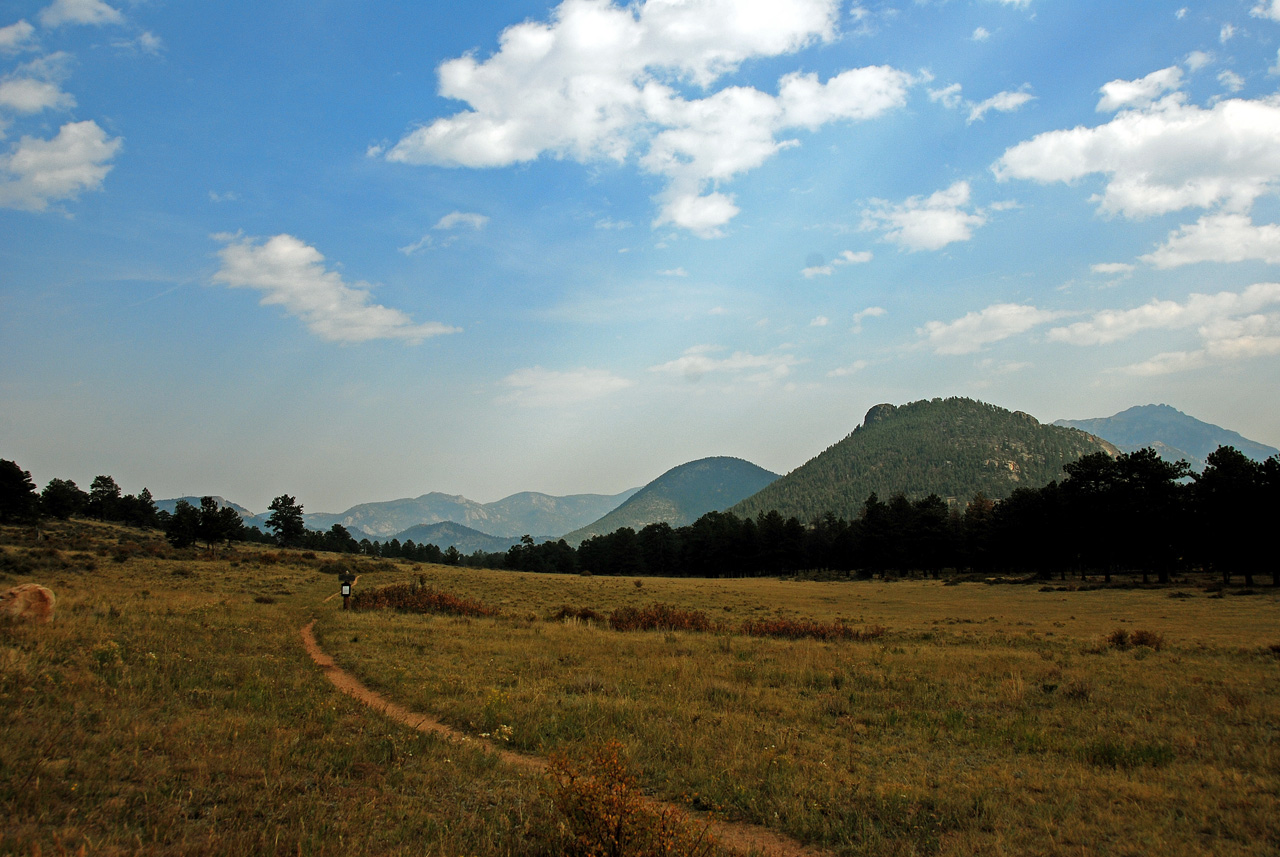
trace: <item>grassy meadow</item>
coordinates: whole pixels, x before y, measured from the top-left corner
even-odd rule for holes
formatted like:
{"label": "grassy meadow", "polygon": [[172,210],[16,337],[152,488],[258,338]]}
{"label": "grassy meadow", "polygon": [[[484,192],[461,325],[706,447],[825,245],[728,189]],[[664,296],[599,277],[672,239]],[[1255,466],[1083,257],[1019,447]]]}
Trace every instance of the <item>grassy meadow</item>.
{"label": "grassy meadow", "polygon": [[[504,766],[479,743],[464,746],[402,727],[335,691],[302,649],[298,628],[314,619],[318,641],[343,667],[386,696],[474,735],[531,755],[585,758],[613,740],[646,793],[733,820],[762,825],[840,855],[1060,854],[1265,855],[1280,845],[1280,593],[1212,590],[1206,578],[1169,587],[1089,589],[928,581],[685,580],[547,576],[355,559],[359,591],[414,579],[498,609],[492,619],[341,610],[331,556],[237,546],[230,554],[170,550],[157,535],[75,521],[36,545],[26,530],[1,530],[0,588],[37,581],[58,593],[57,617],[47,626],[0,621],[0,854],[557,854],[570,848],[544,776]],[[606,622],[550,616],[658,604],[703,611],[717,631],[616,632]],[[875,639],[828,642],[744,636],[741,623],[804,619],[886,630]]]}

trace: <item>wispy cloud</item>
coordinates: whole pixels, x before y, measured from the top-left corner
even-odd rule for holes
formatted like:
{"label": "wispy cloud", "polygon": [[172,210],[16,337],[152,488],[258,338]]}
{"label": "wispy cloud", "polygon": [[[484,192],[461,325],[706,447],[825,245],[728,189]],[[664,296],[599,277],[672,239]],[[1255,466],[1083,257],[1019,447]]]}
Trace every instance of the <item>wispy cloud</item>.
{"label": "wispy cloud", "polygon": [[873,306],[860,311],[854,314],[851,332],[859,335],[862,331],[864,319],[871,318],[881,317],[887,314],[887,310],[878,306]]}
{"label": "wispy cloud", "polygon": [[992,305],[980,311],[971,312],[953,322],[929,321],[916,332],[926,338],[926,342],[937,354],[958,355],[981,351],[985,346],[1026,332],[1059,317],[1060,313],[1044,310],[1028,305],[1002,303]]}
{"label": "wispy cloud", "polygon": [[803,361],[791,354],[782,352],[761,355],[757,355],[744,351],[736,351],[725,357],[714,356],[725,350],[719,346],[701,345],[687,349],[681,357],[663,364],[651,367],[652,372],[682,376],[695,383],[701,380],[703,376],[713,373],[723,373],[742,376],[747,381],[760,383],[779,380],[789,375],[793,367]]}
{"label": "wispy cloud", "polygon": [[299,318],[312,333],[327,341],[343,343],[357,343],[380,339],[402,339],[414,345],[436,335],[458,332],[456,328],[437,323],[416,324],[406,313],[373,303],[369,284],[363,283],[347,284],[338,272],[326,268],[324,256],[313,247],[290,235],[280,234],[259,243],[255,239],[234,235],[215,235],[225,246],[218,253],[222,264],[212,281],[234,288],[252,288],[263,293],[261,305],[280,305],[287,314]]}
{"label": "wispy cloud", "polygon": [[99,0],[55,0],[55,2],[41,11],[39,17],[40,22],[47,27],[56,27],[68,24],[99,25],[124,23],[124,16],[120,11]]}

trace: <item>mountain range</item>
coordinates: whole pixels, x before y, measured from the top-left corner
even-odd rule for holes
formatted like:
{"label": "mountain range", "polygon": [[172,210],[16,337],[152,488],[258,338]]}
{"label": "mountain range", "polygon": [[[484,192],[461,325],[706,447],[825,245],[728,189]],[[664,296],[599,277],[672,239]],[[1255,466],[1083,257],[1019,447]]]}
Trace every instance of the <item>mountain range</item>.
{"label": "mountain range", "polygon": [[1109,417],[1078,420],[1057,420],[1054,425],[1074,427],[1108,440],[1123,452],[1131,452],[1150,446],[1164,459],[1172,462],[1184,459],[1196,473],[1204,470],[1206,457],[1220,446],[1232,446],[1248,457],[1258,461],[1280,454],[1280,450],[1245,438],[1236,432],[1194,418],[1166,404],[1152,404],[1133,407]]}
{"label": "mountain range", "polygon": [[[397,500],[360,504],[340,513],[304,513],[304,522],[309,529],[325,531],[340,523],[357,539],[412,541],[471,553],[504,551],[527,533],[539,541],[563,537],[572,544],[628,526],[637,531],[656,521],[683,527],[709,511],[729,511],[744,517],[774,510],[807,522],[827,512],[849,519],[857,517],[870,492],[885,500],[900,492],[914,500],[932,493],[962,503],[980,491],[991,500],[1007,497],[1016,487],[1038,487],[1062,476],[1062,465],[1090,452],[1105,451],[1112,455],[1150,446],[1168,460],[1186,459],[1196,470],[1203,469],[1205,457],[1220,445],[1230,445],[1258,461],[1280,452],[1221,427],[1199,421],[1165,404],[1134,407],[1110,417],[1042,424],[1029,415],[969,399],[951,398],[873,406],[852,433],[782,478],[741,458],[711,457],[674,467],[643,487],[613,495],[583,494],[560,497],[525,491],[488,504],[437,492]],[[267,513],[257,515],[218,496],[219,505],[235,507],[247,524],[266,530]],[[172,513],[178,498],[156,501],[159,508]],[[199,497],[184,497],[195,506]]]}

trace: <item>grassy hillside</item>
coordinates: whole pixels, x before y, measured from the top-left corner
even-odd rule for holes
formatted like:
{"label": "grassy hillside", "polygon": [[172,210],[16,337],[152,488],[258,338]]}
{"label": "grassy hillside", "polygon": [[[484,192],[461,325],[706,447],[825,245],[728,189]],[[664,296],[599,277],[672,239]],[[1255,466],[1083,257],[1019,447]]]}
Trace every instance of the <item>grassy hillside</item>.
{"label": "grassy hillside", "polygon": [[736,457],[710,457],[675,467],[641,489],[613,511],[591,524],[568,534],[564,539],[574,546],[594,536],[613,532],[623,527],[639,530],[651,523],[665,522],[674,527],[689,525],[709,511],[721,511],[756,492],[776,479],[778,475]]}
{"label": "grassy hillside", "polygon": [[1042,425],[1030,415],[963,398],[925,400],[901,406],[876,405],[853,433],[801,467],[728,510],[743,517],[773,510],[808,522],[830,511],[848,520],[857,517],[871,492],[886,500],[899,492],[914,500],[933,494],[966,502],[979,491],[991,499],[1004,499],[1017,487],[1040,487],[1062,476],[1062,466],[1090,452],[1102,450],[1115,453],[1115,447],[1076,429]]}
{"label": "grassy hillside", "polygon": [[[0,620],[0,854],[551,855],[570,852],[551,785],[544,777],[497,760],[483,737],[532,755],[578,758],[613,739],[645,792],[779,831],[838,856],[1159,853],[1164,857],[1271,855],[1280,836],[1280,774],[1273,751],[1279,696],[1275,592],[1206,591],[1201,580],[1171,588],[1060,590],[919,581],[826,583],[784,580],[643,580],[530,574],[360,561],[358,590],[414,580],[496,608],[491,618],[341,611],[330,556],[241,546],[230,554],[172,550],[152,534],[77,522],[51,528],[51,541],[32,542],[29,529],[0,528],[0,588],[35,581],[56,589],[59,611],[49,626]],[[360,679],[400,705],[437,716],[473,739],[460,745],[401,726],[335,690],[304,652],[298,629],[312,621],[323,648]],[[617,632],[588,616],[658,602],[707,617],[721,632]],[[763,625],[842,622],[888,629],[871,642],[751,637],[739,630],[749,620]]]}

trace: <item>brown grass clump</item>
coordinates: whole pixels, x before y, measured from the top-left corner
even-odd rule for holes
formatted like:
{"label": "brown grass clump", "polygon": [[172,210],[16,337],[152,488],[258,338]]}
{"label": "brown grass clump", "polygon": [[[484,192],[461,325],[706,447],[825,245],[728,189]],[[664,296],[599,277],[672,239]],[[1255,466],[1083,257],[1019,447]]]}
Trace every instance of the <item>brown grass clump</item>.
{"label": "brown grass clump", "polygon": [[568,605],[564,605],[549,615],[548,621],[561,622],[567,620],[590,621],[596,622],[605,620],[603,616],[593,609],[586,607],[575,608]]}
{"label": "brown grass clump", "polygon": [[610,627],[618,631],[652,630],[673,631],[680,630],[702,632],[714,630],[713,624],[705,612],[698,610],[683,609],[660,603],[656,603],[643,607],[621,607],[611,612],[609,616]]}
{"label": "brown grass clump", "polygon": [[659,811],[647,805],[634,774],[628,769],[622,757],[622,745],[616,741],[608,741],[594,751],[585,763],[576,763],[559,754],[553,754],[549,761],[550,799],[558,815],[562,853],[576,857],[699,857],[710,854],[715,846],[704,825],[695,823],[682,813],[670,808]]}
{"label": "brown grass clump", "polygon": [[1125,650],[1131,647],[1144,647],[1159,651],[1164,647],[1164,639],[1162,634],[1153,631],[1137,629],[1131,632],[1122,628],[1117,628],[1105,637],[1106,644],[1113,648]]}
{"label": "brown grass clump", "polygon": [[499,611],[478,601],[443,591],[428,585],[420,579],[407,584],[396,584],[354,594],[351,599],[351,607],[356,610],[390,610],[419,613],[434,613],[459,616],[490,617],[499,615]]}
{"label": "brown grass clump", "polygon": [[860,630],[840,622],[822,622],[806,619],[767,619],[757,621],[747,620],[741,627],[741,633],[747,636],[792,639],[842,640],[863,641],[878,639],[888,632],[883,626],[876,625]]}

